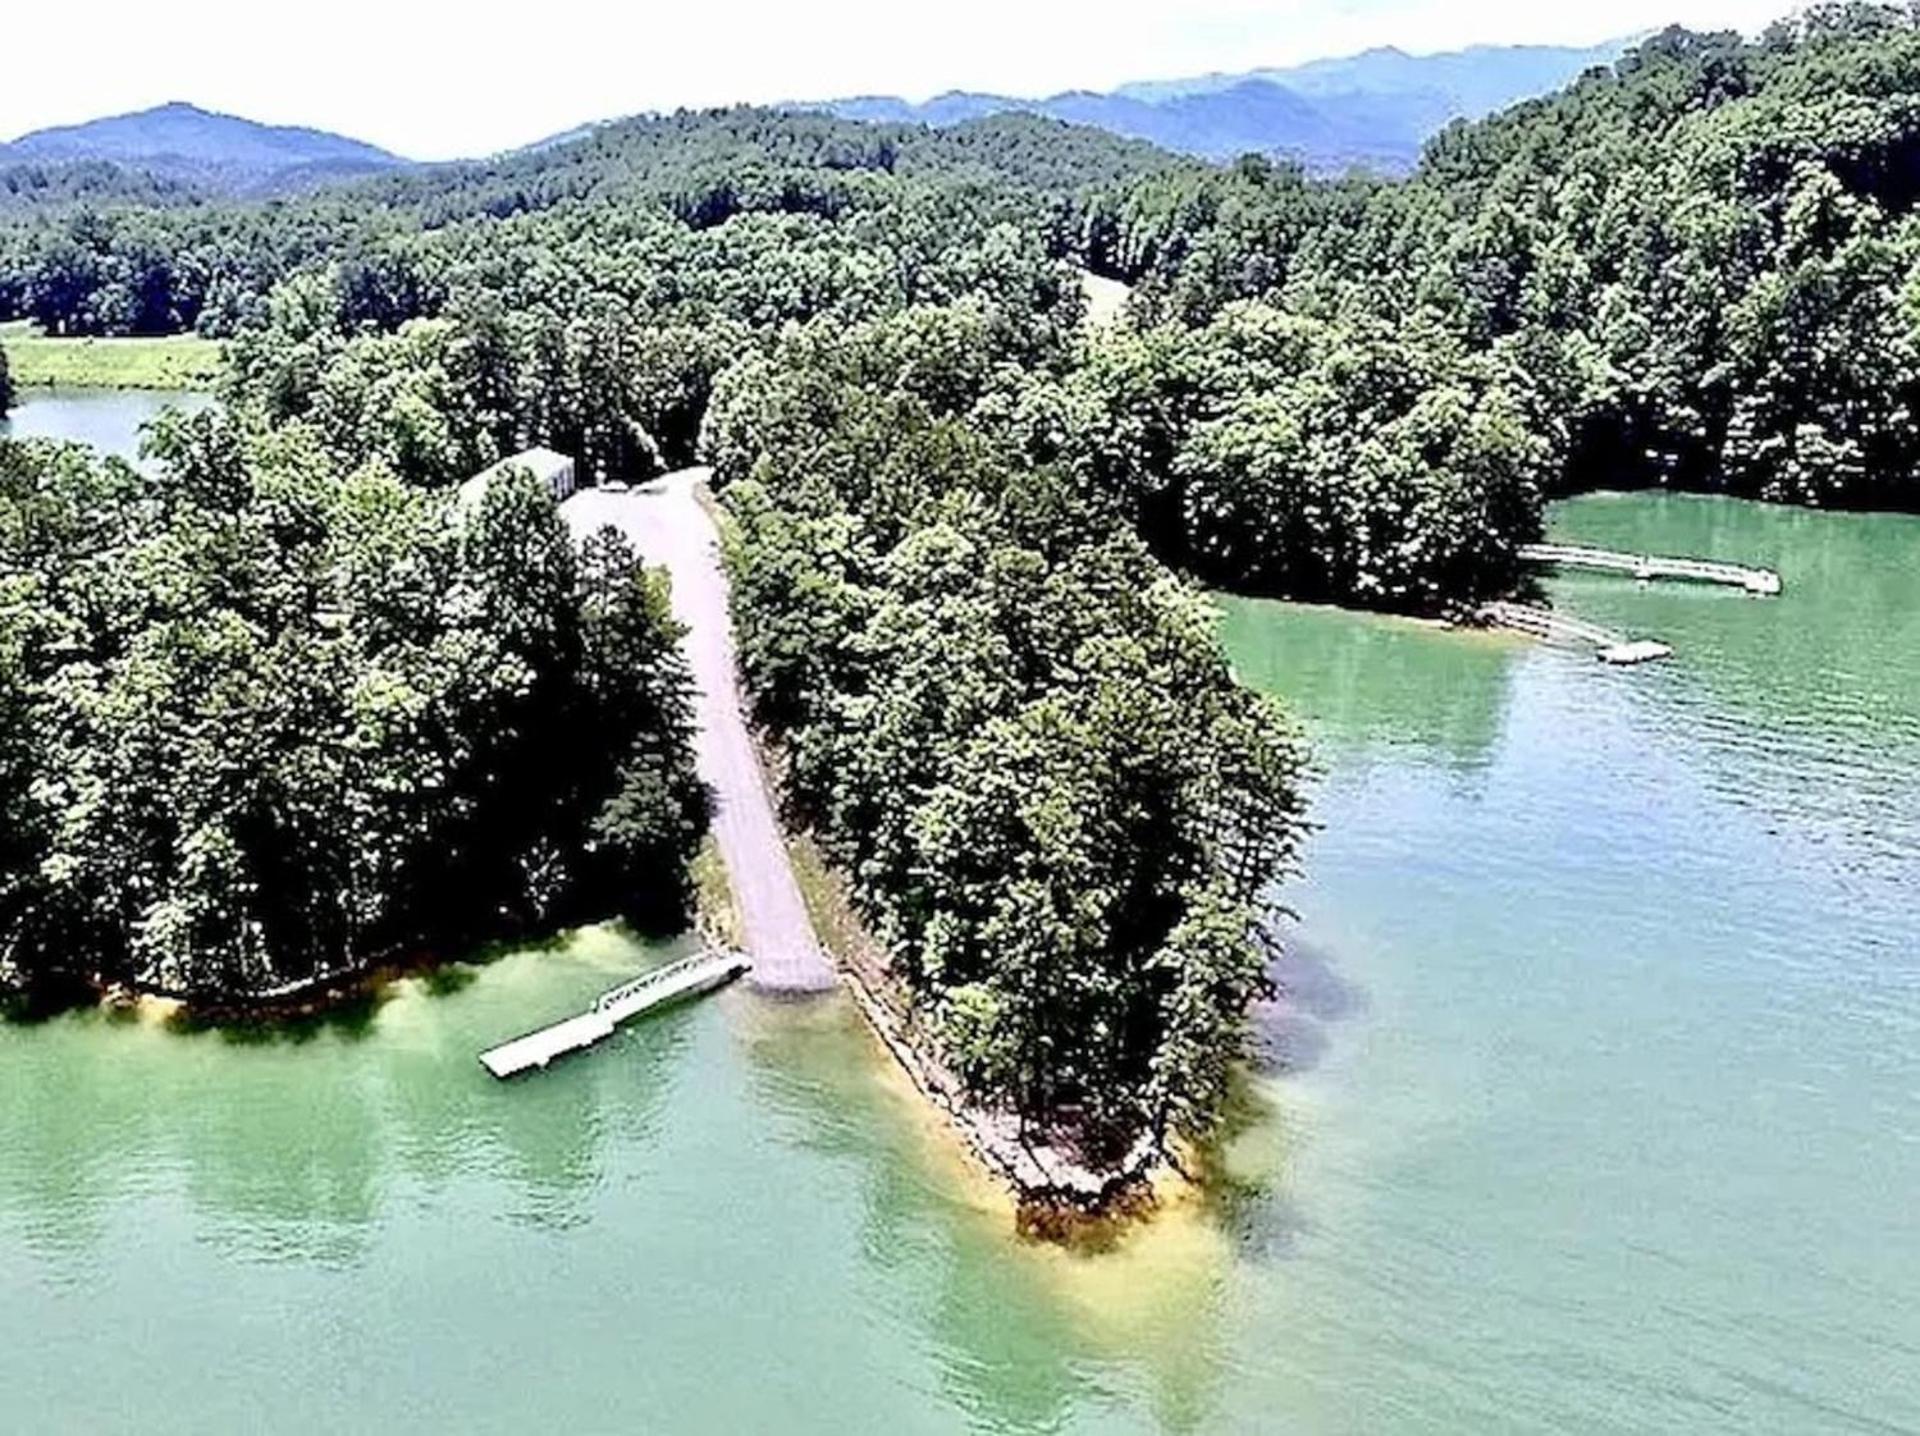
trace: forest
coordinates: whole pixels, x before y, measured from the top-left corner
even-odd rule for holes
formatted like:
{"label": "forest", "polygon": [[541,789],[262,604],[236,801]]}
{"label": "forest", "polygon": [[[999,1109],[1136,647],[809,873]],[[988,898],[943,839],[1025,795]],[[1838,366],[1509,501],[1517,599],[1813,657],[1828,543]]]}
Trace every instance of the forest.
{"label": "forest", "polygon": [[704,825],[704,796],[690,768],[688,686],[662,584],[617,543],[600,539],[577,552],[543,487],[524,474],[495,482],[470,512],[375,465],[344,474],[307,435],[251,430],[216,412],[169,419],[153,436],[158,478],[70,445],[0,444],[0,736],[0,843],[0,982],[29,991],[88,981],[228,1002],[268,995],[384,961],[450,951],[610,910],[654,922],[677,915],[676,881]]}
{"label": "forest", "polygon": [[1108,500],[1085,492],[1068,469],[1029,457],[1029,377],[983,307],[922,306],[854,327],[818,323],[786,333],[771,353],[730,370],[717,384],[704,441],[735,529],[730,550],[742,667],[760,720],[785,754],[788,807],[836,859],[947,1062],[974,1096],[1044,1122],[1071,1113],[1074,1137],[1100,1157],[1120,1155],[1139,1132],[1204,1131],[1221,1107],[1251,1000],[1267,990],[1261,895],[1292,864],[1301,829],[1300,746],[1282,714],[1230,677],[1203,597],[1161,565]]}
{"label": "forest", "polygon": [[[1756,39],[1667,31],[1555,96],[1441,134],[1408,180],[1317,180],[1254,155],[1221,168],[1028,115],[940,130],[747,108],[626,121],[558,147],[270,201],[211,200],[128,174],[0,174],[0,314],[60,336],[195,333],[230,340],[222,410],[156,434],[157,481],[47,446],[0,446],[0,694],[10,746],[0,758],[0,976],[19,986],[75,966],[155,987],[247,993],[402,950],[439,950],[622,903],[671,910],[703,815],[687,754],[686,686],[660,584],[609,541],[576,552],[539,492],[502,484],[474,525],[448,503],[449,487],[531,441],[564,451],[601,482],[708,461],[729,526],[736,624],[754,717],[781,758],[788,812],[837,862],[945,1058],[978,1098],[1043,1122],[1070,1116],[1102,1147],[1216,1122],[1251,1000],[1266,990],[1262,896],[1292,867],[1303,828],[1301,748],[1284,716],[1231,681],[1201,586],[1442,616],[1511,590],[1550,495],[1662,484],[1810,504],[1919,508],[1913,414],[1920,387],[1920,29],[1903,9],[1823,6]],[[1087,324],[1082,270],[1133,286],[1119,323]],[[461,910],[472,891],[499,895],[495,913]]]}
{"label": "forest", "polygon": [[1263,303],[1328,323],[1389,326],[1427,356],[1462,350],[1484,366],[1546,446],[1537,476],[1549,493],[1659,485],[1800,503],[1914,509],[1917,281],[1920,144],[1912,103],[1920,84],[1920,34],[1908,9],[1857,4],[1816,7],[1756,40],[1668,31],[1556,95],[1441,134],[1408,182],[1314,185],[1253,160],[1200,182],[1151,176],[1101,195],[1086,238],[1088,259],[1142,285],[1155,320],[1202,331],[1233,303]]}

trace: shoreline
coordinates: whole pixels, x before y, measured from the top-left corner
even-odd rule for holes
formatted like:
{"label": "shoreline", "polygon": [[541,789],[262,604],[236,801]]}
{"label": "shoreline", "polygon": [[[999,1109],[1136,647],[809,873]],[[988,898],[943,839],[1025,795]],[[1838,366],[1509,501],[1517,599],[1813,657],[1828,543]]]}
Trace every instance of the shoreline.
{"label": "shoreline", "polygon": [[917,1095],[975,1169],[1012,1201],[1016,1226],[1024,1234],[1069,1245],[1085,1230],[1148,1216],[1161,1202],[1160,1187],[1170,1179],[1191,1184],[1168,1157],[1143,1136],[1121,1166],[1103,1171],[1077,1162],[1057,1148],[1021,1140],[1010,1119],[1001,1119],[970,1105],[941,1078],[932,1062],[925,1060],[860,974],[847,969],[848,989],[867,1026]]}
{"label": "shoreline", "polygon": [[[986,1176],[1013,1197],[1022,1229],[1064,1235],[1076,1226],[1149,1205],[1156,1180],[1167,1174],[1181,1175],[1179,1164],[1150,1133],[1141,1136],[1121,1162],[1109,1168],[1081,1161],[1070,1130],[1036,1136],[1016,1115],[971,1104],[930,1043],[916,1029],[909,997],[892,978],[890,958],[860,919],[844,879],[809,834],[793,832],[782,816],[779,797],[785,790],[782,752],[764,731],[745,723],[749,759],[771,804],[779,857],[791,870],[812,938],[850,992],[867,1025],[928,1106]],[[697,881],[702,925],[729,932],[739,921],[737,901],[723,863],[708,862]],[[724,558],[732,521],[705,480],[692,484],[692,498],[712,524]]]}
{"label": "shoreline", "polygon": [[97,1006],[110,1010],[156,1011],[182,1023],[214,1027],[291,1024],[333,1016],[362,1001],[377,1002],[385,988],[407,978],[427,975],[453,965],[454,961],[423,958],[408,960],[388,959],[287,984],[256,994],[208,997],[181,990],[104,979],[92,974],[85,980]]}
{"label": "shoreline", "polygon": [[85,377],[64,376],[30,379],[13,378],[16,402],[30,396],[76,391],[91,393],[201,394],[219,381],[218,373],[204,378],[184,378],[177,381],[144,382],[104,375]]}
{"label": "shoreline", "polygon": [[[1020,1233],[1063,1244],[1148,1216],[1165,1202],[1169,1185],[1183,1189],[1203,1186],[1175,1156],[1143,1136],[1120,1165],[1102,1169],[1079,1161],[1064,1147],[1022,1135],[1014,1118],[969,1104],[939,1062],[914,1042],[911,1020],[888,995],[883,960],[853,913],[835,874],[805,836],[789,840],[820,941],[842,975],[864,1026],[966,1163],[1009,1200]],[[76,979],[71,998],[55,1010],[95,1009],[183,1027],[233,1027],[292,1024],[329,1018],[361,1002],[378,1002],[387,987],[410,978],[426,977],[464,961],[423,958],[386,960],[244,996],[210,998],[183,991],[108,980],[95,973]],[[705,903],[731,891],[708,879],[690,930],[703,942],[723,941],[733,925],[726,910],[711,911]],[[831,908],[831,922],[820,921],[820,907]]]}
{"label": "shoreline", "polygon": [[842,878],[807,833],[787,840],[797,879],[818,939],[838,968],[863,1022],[968,1163],[1009,1197],[1022,1233],[1069,1243],[1088,1228],[1142,1217],[1160,1204],[1166,1184],[1196,1185],[1177,1157],[1143,1135],[1119,1165],[1098,1168],[1080,1160],[1066,1143],[1045,1141],[1023,1132],[1016,1118],[969,1103],[936,1055],[916,1041],[908,1006],[890,976],[886,955],[858,918]]}

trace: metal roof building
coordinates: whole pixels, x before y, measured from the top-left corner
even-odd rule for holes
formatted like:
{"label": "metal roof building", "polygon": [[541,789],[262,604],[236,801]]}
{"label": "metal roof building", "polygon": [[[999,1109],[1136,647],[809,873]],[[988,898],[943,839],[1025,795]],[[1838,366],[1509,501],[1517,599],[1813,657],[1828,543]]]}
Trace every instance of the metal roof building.
{"label": "metal roof building", "polygon": [[542,447],[534,447],[502,460],[462,483],[457,491],[462,509],[470,509],[478,505],[494,478],[510,470],[525,469],[546,485],[557,504],[574,494],[577,484],[576,464],[572,458]]}

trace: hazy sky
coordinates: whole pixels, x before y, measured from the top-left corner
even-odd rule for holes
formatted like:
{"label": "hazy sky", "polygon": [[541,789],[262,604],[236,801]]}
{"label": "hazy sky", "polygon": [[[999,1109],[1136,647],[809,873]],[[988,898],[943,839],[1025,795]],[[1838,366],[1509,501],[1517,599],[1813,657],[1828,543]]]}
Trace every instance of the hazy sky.
{"label": "hazy sky", "polygon": [[268,0],[7,0],[0,7],[0,137],[180,99],[270,122],[306,124],[341,131],[420,159],[484,153],[532,141],[586,120],[681,106],[881,92],[920,98],[951,87],[1036,95],[1073,87],[1105,88],[1127,80],[1283,64],[1385,44],[1422,52],[1480,43],[1588,43],[1675,23],[1756,30],[1791,6],[1791,0],[1615,0],[1607,5],[1511,0],[968,0],[930,5],[888,0],[676,0],[667,4],[585,0],[328,0],[300,7]]}

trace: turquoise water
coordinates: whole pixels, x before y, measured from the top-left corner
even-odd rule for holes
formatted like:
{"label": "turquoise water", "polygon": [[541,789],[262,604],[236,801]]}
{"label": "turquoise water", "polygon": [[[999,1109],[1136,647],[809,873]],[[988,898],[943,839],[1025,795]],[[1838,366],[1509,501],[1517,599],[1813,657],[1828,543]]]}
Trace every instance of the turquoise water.
{"label": "turquoise water", "polygon": [[1341,1267],[1374,1301],[1325,1290],[1372,1329],[1337,1352],[1352,1406],[1340,1429],[1910,1431],[1920,1422],[1920,832],[1920,521],[1821,515],[1698,499],[1600,496],[1559,508],[1558,535],[1622,548],[1752,559],[1786,574],[1782,600],[1592,577],[1551,582],[1558,605],[1676,646],[1671,663],[1617,671],[1576,653],[1318,611],[1232,604],[1227,632],[1245,675],[1291,693],[1319,740],[1326,770],[1309,881],[1293,893],[1309,977],[1322,959],[1341,1002],[1333,1020],[1305,1028],[1324,1062],[1284,1086],[1283,1107],[1312,1104],[1285,1181],[1313,1216],[1299,1268]]}
{"label": "turquoise water", "polygon": [[1242,677],[1288,694],[1320,755],[1309,878],[1289,888],[1291,949],[1221,1184],[1109,1253],[1069,1254],[1021,1243],[843,1004],[769,1006],[741,988],[632,1028],[601,1050],[509,1087],[490,1082],[474,1054],[674,951],[603,932],[398,986],[376,1010],[257,1040],[88,1013],[0,1031],[0,1425],[34,1431],[443,1429],[849,1432],[1920,1432],[1920,568],[1920,522],[1674,499],[1598,497],[1555,511],[1566,536],[1771,562],[1788,578],[1781,600],[1592,578],[1554,581],[1557,602],[1675,645],[1669,664],[1616,671],[1581,654],[1324,610],[1231,601],[1224,630]]}

